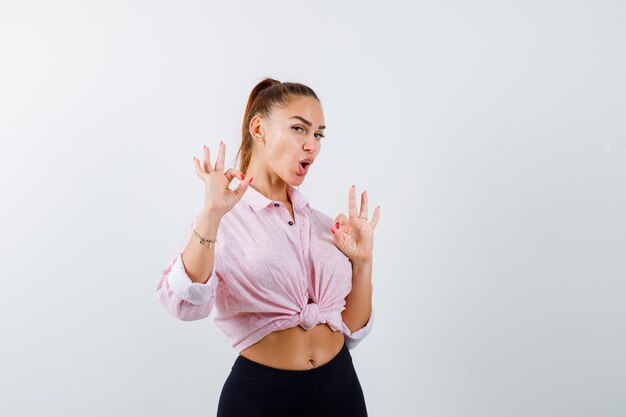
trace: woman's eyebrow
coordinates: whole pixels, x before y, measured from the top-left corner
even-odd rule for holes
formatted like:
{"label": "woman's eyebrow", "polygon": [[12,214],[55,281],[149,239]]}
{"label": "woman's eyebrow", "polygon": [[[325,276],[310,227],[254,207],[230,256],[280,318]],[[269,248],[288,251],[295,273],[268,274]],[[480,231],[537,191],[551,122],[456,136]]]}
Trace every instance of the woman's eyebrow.
{"label": "woman's eyebrow", "polygon": [[[312,125],[313,124],[304,118],[300,116],[296,115],[297,116],[293,116],[290,118],[296,118],[300,120],[306,124],[307,126],[311,127]],[[326,127],[325,125],[321,125],[320,124],[319,129],[325,129]]]}

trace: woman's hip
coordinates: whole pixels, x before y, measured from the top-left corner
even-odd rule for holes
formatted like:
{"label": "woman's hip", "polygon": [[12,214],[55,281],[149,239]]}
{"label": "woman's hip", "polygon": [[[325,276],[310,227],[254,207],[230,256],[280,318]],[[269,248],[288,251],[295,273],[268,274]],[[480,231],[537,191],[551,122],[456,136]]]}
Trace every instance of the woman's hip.
{"label": "woman's hip", "polygon": [[232,366],[231,371],[223,387],[218,408],[218,417],[230,417],[238,414],[250,416],[277,415],[320,416],[347,415],[363,417],[367,415],[363,393],[353,363],[351,355],[345,343],[340,352],[327,363],[308,370],[289,370],[274,368],[258,363],[239,355]]}

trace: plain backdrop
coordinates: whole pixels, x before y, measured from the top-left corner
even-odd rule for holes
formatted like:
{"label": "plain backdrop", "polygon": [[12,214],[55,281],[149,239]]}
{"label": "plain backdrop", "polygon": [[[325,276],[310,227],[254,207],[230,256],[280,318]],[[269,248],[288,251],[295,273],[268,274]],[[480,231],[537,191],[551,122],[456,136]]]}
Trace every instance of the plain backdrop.
{"label": "plain backdrop", "polygon": [[1,1],[0,6],[0,177],[1,185],[0,416],[213,416],[223,384],[237,355],[211,319],[183,323],[170,316],[155,297],[155,286],[185,226],[202,207],[204,189],[193,168],[192,155],[200,156],[204,143],[214,150],[224,139],[228,167],[234,167],[246,101],[253,86],[265,76],[310,85],[321,99],[328,128],[318,159],[300,189],[313,206],[333,217],[347,210],[349,186],[368,191],[371,210],[380,203],[381,216],[375,235],[373,284],[376,321],[373,332],[352,352],[371,416],[485,417],[626,416],[626,4],[622,1],[314,1]]}

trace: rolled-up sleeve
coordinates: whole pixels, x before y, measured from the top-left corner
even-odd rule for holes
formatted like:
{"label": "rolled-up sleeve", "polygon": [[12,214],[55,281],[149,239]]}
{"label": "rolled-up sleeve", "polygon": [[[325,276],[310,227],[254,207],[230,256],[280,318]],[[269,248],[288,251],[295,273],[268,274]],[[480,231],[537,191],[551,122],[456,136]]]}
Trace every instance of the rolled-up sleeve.
{"label": "rolled-up sleeve", "polygon": [[182,258],[182,254],[179,254],[176,259],[169,272],[167,279],[173,293],[179,298],[188,302],[193,305],[200,306],[204,306],[208,304],[214,296],[217,286],[217,275],[214,267],[206,284],[192,282],[186,272]]}
{"label": "rolled-up sleeve", "polygon": [[352,333],[344,322],[342,322],[343,331],[345,338],[346,346],[351,350],[355,348],[366,336],[370,334],[373,328],[374,318],[374,308],[372,307],[371,311],[370,316],[367,323],[363,327],[359,329]]}
{"label": "rolled-up sleeve", "polygon": [[217,271],[217,253],[214,266],[206,283],[196,283],[191,280],[186,271],[182,257],[182,253],[191,239],[191,234],[199,216],[196,216],[194,220],[188,225],[180,242],[177,247],[171,260],[162,272],[156,287],[156,297],[174,317],[184,321],[198,320],[209,316],[215,303],[215,296],[219,282]]}

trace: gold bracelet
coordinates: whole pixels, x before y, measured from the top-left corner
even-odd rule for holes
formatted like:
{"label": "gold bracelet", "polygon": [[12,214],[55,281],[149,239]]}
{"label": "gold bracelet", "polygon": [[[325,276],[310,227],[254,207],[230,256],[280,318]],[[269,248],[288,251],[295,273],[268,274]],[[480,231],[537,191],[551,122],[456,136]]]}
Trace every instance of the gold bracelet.
{"label": "gold bracelet", "polygon": [[217,240],[214,240],[206,239],[199,235],[198,232],[197,233],[195,229],[193,231],[195,235],[199,237],[200,239],[199,243],[202,245],[205,243],[208,243],[207,247],[210,248],[212,247],[212,244],[217,242]]}

